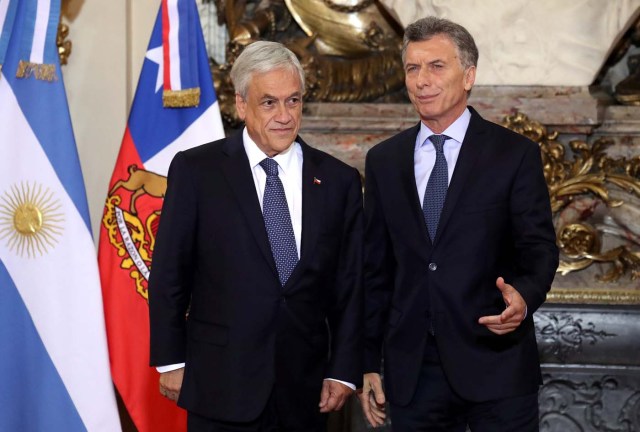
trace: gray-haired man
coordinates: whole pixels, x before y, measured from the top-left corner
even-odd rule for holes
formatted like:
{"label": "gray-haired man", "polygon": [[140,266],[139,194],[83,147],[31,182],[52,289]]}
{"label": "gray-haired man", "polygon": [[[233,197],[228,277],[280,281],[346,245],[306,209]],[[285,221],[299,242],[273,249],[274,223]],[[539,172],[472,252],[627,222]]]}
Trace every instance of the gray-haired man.
{"label": "gray-haired man", "polygon": [[177,154],[171,165],[150,283],[151,365],[166,367],[160,379],[161,392],[188,410],[189,431],[323,431],[326,412],[340,409],[362,379],[362,302],[361,279],[362,239],[362,200],[359,173],[333,157],[307,146],[297,134],[301,121],[304,74],[295,54],[276,42],[257,42],[248,46],[235,62],[231,74],[236,91],[236,108],[246,128],[228,138]]}

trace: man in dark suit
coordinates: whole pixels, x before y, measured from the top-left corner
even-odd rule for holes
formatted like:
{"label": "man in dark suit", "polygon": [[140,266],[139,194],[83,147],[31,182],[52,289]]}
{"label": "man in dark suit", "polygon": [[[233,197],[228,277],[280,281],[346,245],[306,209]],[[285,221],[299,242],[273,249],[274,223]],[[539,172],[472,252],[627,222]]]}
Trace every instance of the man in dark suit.
{"label": "man in dark suit", "polygon": [[151,366],[161,366],[160,391],[188,410],[189,431],[321,431],[325,426],[325,413],[339,409],[362,381],[362,207],[361,184],[357,170],[305,144],[297,134],[301,121],[304,74],[295,54],[276,42],[257,42],[248,46],[236,60],[231,73],[236,92],[236,108],[246,128],[231,137],[176,154],[171,166],[150,279]]}
{"label": "man in dark suit", "polygon": [[[384,402],[388,399],[394,432],[411,431],[432,431],[463,432],[468,424],[472,431],[538,431],[537,392],[541,377],[532,315],[544,301],[559,262],[548,194],[538,146],[524,137],[484,120],[466,102],[474,82],[478,53],[474,40],[462,26],[433,16],[411,24],[405,31],[403,56],[408,94],[421,120],[419,124],[379,144],[369,152],[366,163],[365,200],[365,374],[361,401],[368,420],[375,426],[385,422]],[[385,395],[379,374],[383,354]]]}

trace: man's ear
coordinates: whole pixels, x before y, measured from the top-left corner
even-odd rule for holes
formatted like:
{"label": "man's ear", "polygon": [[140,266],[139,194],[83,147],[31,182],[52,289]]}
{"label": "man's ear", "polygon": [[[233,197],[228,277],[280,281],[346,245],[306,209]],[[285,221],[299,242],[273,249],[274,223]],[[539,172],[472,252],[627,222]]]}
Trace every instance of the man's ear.
{"label": "man's ear", "polygon": [[464,87],[466,91],[470,91],[474,85],[476,73],[476,68],[475,66],[471,66],[465,70],[464,83]]}
{"label": "man's ear", "polygon": [[244,121],[246,113],[246,102],[239,93],[235,93],[235,100],[236,110],[239,118]]}

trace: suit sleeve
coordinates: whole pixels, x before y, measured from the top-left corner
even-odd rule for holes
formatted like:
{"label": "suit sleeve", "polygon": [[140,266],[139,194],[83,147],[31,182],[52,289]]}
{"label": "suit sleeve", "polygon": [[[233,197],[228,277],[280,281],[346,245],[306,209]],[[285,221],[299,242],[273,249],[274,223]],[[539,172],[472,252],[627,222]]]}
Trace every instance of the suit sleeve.
{"label": "suit sleeve", "polygon": [[365,174],[365,236],[364,259],[365,319],[365,373],[373,372],[380,373],[381,365],[383,337],[393,290],[393,276],[395,267],[387,225],[379,194],[378,182],[371,158],[371,152],[367,156]]}
{"label": "suit sleeve", "polygon": [[169,170],[167,191],[165,195],[155,247],[153,253],[149,287],[150,341],[150,366],[160,366],[184,362],[186,353],[186,314],[190,303],[192,266],[195,242],[197,205],[195,191],[186,158],[183,153],[178,153],[172,162]]}
{"label": "suit sleeve", "polygon": [[339,263],[335,280],[333,300],[328,315],[328,323],[331,330],[331,357],[325,377],[353,383],[357,387],[361,386],[363,373],[362,364],[362,332],[363,310],[362,275],[363,224],[362,217],[362,185],[358,171],[354,169],[350,178],[345,202]]}
{"label": "suit sleeve", "polygon": [[529,317],[535,312],[546,299],[546,294],[550,289],[559,261],[559,253],[556,244],[556,237],[553,225],[548,190],[544,177],[539,148],[534,142],[530,144],[521,162],[511,194],[512,233],[516,254],[516,275],[513,281],[506,281],[514,286],[526,301]]}

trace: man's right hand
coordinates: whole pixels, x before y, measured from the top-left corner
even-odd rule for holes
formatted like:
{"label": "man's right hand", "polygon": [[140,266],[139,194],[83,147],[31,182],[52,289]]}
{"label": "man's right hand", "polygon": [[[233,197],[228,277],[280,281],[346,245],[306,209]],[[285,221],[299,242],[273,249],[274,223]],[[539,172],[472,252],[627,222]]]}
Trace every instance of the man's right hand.
{"label": "man's right hand", "polygon": [[374,427],[382,426],[385,422],[386,417],[385,408],[385,395],[383,391],[381,376],[377,373],[368,373],[364,375],[362,391],[357,392],[360,400],[364,414],[371,425]]}
{"label": "man's right hand", "polygon": [[159,389],[161,394],[170,400],[177,401],[179,396],[183,380],[184,372],[184,368],[182,368],[166,372],[160,374],[159,385]]}

